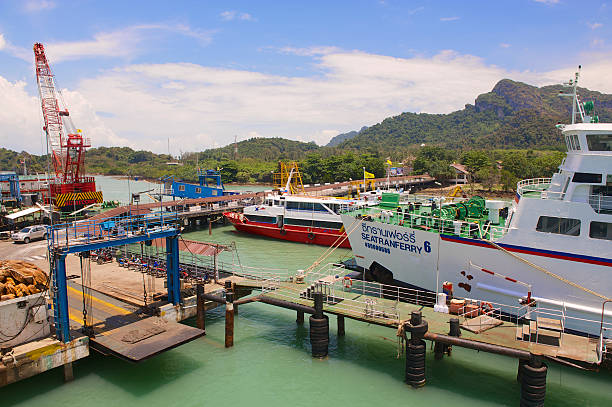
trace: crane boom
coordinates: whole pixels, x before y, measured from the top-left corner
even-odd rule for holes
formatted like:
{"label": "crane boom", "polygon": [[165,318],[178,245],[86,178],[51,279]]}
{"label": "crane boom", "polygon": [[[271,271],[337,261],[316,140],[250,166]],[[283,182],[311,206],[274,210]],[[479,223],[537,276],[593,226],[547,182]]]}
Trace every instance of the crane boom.
{"label": "crane boom", "polygon": [[[33,47],[34,51],[36,75],[44,122],[44,127],[55,173],[57,178],[61,178],[63,173],[63,159],[64,155],[62,150],[63,138],[62,120],[60,114],[59,104],[56,95],[54,77],[47,60],[43,45],[37,42]],[[66,110],[65,114],[68,114]]]}
{"label": "crane boom", "polygon": [[84,156],[85,150],[91,144],[83,138],[80,130],[75,131],[66,106],[62,111],[58,97],[62,94],[56,87],[55,79],[48,62],[43,45],[39,42],[33,45],[37,83],[41,102],[44,125],[49,151],[55,174],[51,184],[51,198],[61,209],[102,202],[102,192],[96,190],[94,177],[84,177]]}

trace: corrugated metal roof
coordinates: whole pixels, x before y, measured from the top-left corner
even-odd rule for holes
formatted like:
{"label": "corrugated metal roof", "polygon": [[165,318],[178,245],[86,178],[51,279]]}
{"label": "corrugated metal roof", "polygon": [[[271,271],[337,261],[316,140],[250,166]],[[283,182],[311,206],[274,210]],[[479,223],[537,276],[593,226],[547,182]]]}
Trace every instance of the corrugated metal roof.
{"label": "corrugated metal roof", "polygon": [[37,212],[43,209],[40,207],[31,207],[26,209],[4,216],[7,218],[12,220],[21,217],[29,215]]}
{"label": "corrugated metal roof", "polygon": [[[212,244],[191,240],[179,239],[179,250],[183,251],[187,251],[194,254],[206,256],[213,256],[222,252],[229,249],[225,245]],[[153,245],[159,247],[166,248],[166,239],[153,239]]]}

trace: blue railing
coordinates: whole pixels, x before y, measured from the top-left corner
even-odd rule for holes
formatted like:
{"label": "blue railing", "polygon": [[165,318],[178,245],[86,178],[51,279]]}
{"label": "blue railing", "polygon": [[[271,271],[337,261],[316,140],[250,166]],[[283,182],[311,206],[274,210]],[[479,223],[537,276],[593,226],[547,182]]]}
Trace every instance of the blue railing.
{"label": "blue railing", "polygon": [[110,240],[123,239],[127,237],[146,234],[151,232],[172,229],[179,229],[179,218],[177,212],[162,212],[140,215],[121,215],[112,217],[77,221],[67,223],[55,224],[49,227],[47,236],[49,249],[59,249],[68,247],[74,244],[80,244],[97,243],[104,240]]}

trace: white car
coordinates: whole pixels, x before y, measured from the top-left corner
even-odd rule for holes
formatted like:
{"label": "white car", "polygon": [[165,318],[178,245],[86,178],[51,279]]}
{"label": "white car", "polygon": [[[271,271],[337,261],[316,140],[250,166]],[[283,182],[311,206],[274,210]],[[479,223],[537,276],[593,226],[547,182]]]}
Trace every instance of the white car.
{"label": "white car", "polygon": [[22,242],[26,244],[33,240],[40,239],[47,239],[47,226],[41,225],[36,225],[23,228],[18,232],[11,235],[12,240],[16,242]]}

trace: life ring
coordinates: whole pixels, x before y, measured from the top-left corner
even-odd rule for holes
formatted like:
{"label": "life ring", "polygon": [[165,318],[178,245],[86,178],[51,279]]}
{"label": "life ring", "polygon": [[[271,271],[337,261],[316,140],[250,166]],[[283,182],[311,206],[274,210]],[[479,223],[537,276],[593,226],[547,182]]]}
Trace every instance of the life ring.
{"label": "life ring", "polygon": [[315,236],[316,235],[312,232],[309,232],[308,235],[309,240],[314,240]]}
{"label": "life ring", "polygon": [[353,283],[351,278],[347,276],[345,276],[342,282],[344,288],[349,289],[351,288]]}
{"label": "life ring", "polygon": [[481,302],[480,306],[481,310],[482,313],[485,314],[490,312],[493,311],[493,307],[491,303],[489,302]]}

